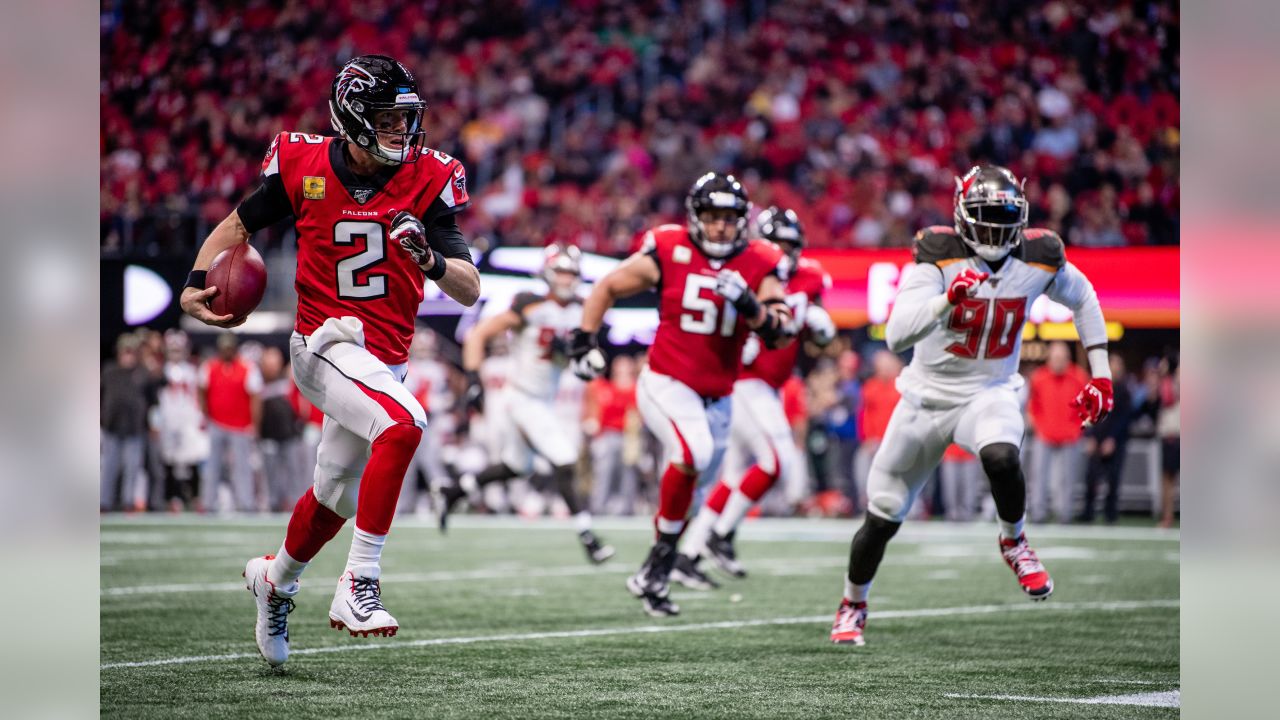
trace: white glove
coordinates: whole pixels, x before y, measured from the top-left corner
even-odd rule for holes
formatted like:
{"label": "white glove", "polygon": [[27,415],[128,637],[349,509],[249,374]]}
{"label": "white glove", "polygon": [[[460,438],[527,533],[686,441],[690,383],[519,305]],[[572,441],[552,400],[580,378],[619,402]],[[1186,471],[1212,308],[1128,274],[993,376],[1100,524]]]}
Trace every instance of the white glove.
{"label": "white glove", "polygon": [[741,358],[743,366],[751,365],[759,355],[761,348],[761,342],[758,336],[753,333],[748,336],[743,348]]}
{"label": "white glove", "polygon": [[826,346],[833,340],[836,334],[834,323],[829,314],[824,308],[818,305],[810,304],[807,308],[803,319],[805,327],[811,332],[813,341],[820,346]]}
{"label": "white glove", "polygon": [[571,371],[579,378],[586,381],[592,380],[601,375],[605,368],[606,362],[604,355],[598,348],[593,348],[584,355],[570,363]]}
{"label": "white glove", "polygon": [[732,304],[736,304],[750,289],[741,274],[734,270],[724,269],[717,274],[715,290],[718,294],[724,297]]}

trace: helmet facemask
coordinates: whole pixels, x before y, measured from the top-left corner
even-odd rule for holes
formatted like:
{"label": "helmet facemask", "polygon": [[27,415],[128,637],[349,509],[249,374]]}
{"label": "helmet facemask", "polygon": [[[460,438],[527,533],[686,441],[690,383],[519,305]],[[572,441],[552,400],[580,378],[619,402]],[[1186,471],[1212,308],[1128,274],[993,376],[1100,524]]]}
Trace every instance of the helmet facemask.
{"label": "helmet facemask", "polygon": [[1023,231],[1028,224],[1029,206],[1018,182],[1012,190],[1003,190],[994,194],[971,192],[967,194],[963,181],[957,178],[957,197],[954,214],[955,228],[965,243],[981,258],[990,262],[997,262],[1008,256],[1021,242]]}
{"label": "helmet facemask", "polygon": [[756,235],[777,245],[789,258],[793,266],[799,261],[805,244],[803,229],[794,211],[770,207],[760,214],[756,220]]}

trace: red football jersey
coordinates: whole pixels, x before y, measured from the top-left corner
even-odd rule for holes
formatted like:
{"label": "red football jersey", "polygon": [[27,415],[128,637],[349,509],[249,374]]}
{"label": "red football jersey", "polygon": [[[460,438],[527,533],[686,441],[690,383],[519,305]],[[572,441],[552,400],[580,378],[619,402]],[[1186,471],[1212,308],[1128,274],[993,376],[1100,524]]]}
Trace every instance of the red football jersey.
{"label": "red football jersey", "polygon": [[396,212],[406,209],[428,225],[435,217],[462,209],[469,200],[464,169],[459,161],[439,151],[423,148],[417,161],[396,166],[389,178],[357,179],[347,168],[337,138],[283,131],[274,140],[263,163],[263,175],[279,174],[292,206],[298,238],[298,255],[295,287],[299,298],[295,330],[307,336],[330,317],[354,316],[363,322],[367,350],[389,366],[407,362],[417,310],[424,297],[424,273],[401,247],[388,247],[389,222]]}
{"label": "red football jersey", "polygon": [[[801,257],[786,285],[786,301],[795,318],[802,322],[809,305],[819,303],[823,292],[830,287],[831,281],[829,276],[816,261]],[[741,376],[745,378],[755,378],[763,380],[776,389],[780,389],[792,374],[798,357],[800,342],[793,342],[785,347],[777,349],[769,349],[763,346],[754,361],[743,368]]]}
{"label": "red football jersey", "polygon": [[653,229],[645,237],[642,251],[652,255],[658,263],[661,275],[659,289],[659,324],[649,358],[652,371],[680,380],[704,398],[718,398],[729,394],[740,369],[742,348],[750,331],[746,323],[715,289],[717,273],[724,268],[740,273],[752,289],[758,291],[761,281],[770,274],[787,277],[787,258],[774,244],[753,239],[743,251],[726,260],[709,258],[694,245],[684,225],[669,224]]}

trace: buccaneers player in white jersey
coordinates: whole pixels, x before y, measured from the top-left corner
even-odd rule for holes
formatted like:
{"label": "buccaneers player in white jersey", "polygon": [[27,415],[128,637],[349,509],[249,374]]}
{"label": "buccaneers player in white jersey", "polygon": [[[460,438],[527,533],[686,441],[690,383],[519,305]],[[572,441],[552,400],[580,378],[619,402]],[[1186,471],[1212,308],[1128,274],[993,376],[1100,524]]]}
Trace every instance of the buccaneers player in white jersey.
{"label": "buccaneers player in white jersey", "polygon": [[[736,577],[745,577],[745,571],[737,560],[732,541],[737,528],[748,512],[781,478],[788,478],[802,461],[782,404],[781,388],[793,374],[800,348],[799,341],[777,349],[761,348],[758,338],[752,335],[744,348],[742,371],[734,385],[732,418],[726,472],[743,473],[739,476],[726,477],[716,482],[681,541],[680,552],[672,572],[672,579],[694,589],[705,590],[719,585],[697,565],[705,553],[724,571]],[[821,303],[822,294],[830,285],[830,278],[817,262],[800,256],[805,243],[803,229],[795,212],[772,207],[762,212],[755,222],[757,236],[782,248],[790,260],[793,270],[786,283],[785,299],[789,309],[813,343],[824,347],[835,338],[835,326]],[[749,467],[733,467],[735,458],[755,460]]]}
{"label": "buccaneers player in white jersey", "polygon": [[263,160],[263,184],[214,229],[201,248],[181,300],[183,311],[209,324],[227,328],[238,323],[233,317],[213,315],[206,303],[219,289],[205,286],[206,271],[218,252],[247,241],[253,232],[292,215],[298,235],[297,319],[290,346],[296,382],[303,395],[325,414],[313,486],[297,502],[279,552],[248,561],[243,575],[257,607],[255,634],[260,652],[271,665],[281,665],[289,654],[287,622],[304,568],[351,516],[356,518],[354,538],[329,611],[330,625],[357,635],[394,635],[399,625],[380,600],[380,557],[404,478],[427,422],[422,406],[403,385],[416,314],[428,278],[453,299],[471,306],[479,296],[479,276],[453,215],[467,204],[465,173],[459,161],[422,146],[424,104],[411,71],[387,56],[369,55],[353,58],[337,73],[328,97],[332,123],[340,138],[280,132]]}
{"label": "buccaneers player in white jersey", "polygon": [[557,417],[554,405],[567,359],[567,337],[582,321],[583,305],[577,291],[581,276],[581,253],[577,247],[552,245],[546,248],[542,275],[548,287],[547,293],[519,292],[508,310],[485,319],[468,333],[463,344],[463,366],[468,378],[468,399],[482,405],[483,387],[479,372],[489,340],[513,333],[510,349],[513,372],[503,391],[501,411],[485,415],[497,433],[498,455],[490,466],[480,472],[461,475],[456,487],[445,488],[440,524],[443,531],[448,513],[459,499],[489,483],[503,481],[532,472],[535,453],[551,464],[553,480],[574,519],[580,541],[590,561],[599,564],[609,559],[615,552],[611,546],[603,545],[592,529],[592,517],[573,486],[579,450],[569,430]]}
{"label": "buccaneers player in white jersey", "polygon": [[659,326],[648,360],[637,384],[637,405],[647,426],[661,441],[667,466],[661,479],[659,507],[655,522],[657,539],[641,570],[626,581],[630,592],[641,599],[646,613],[658,617],[678,614],[678,607],[668,598],[668,581],[699,475],[713,479],[727,442],[730,417],[730,394],[739,370],[742,347],[752,330],[771,346],[786,344],[795,332],[782,295],[790,264],[777,246],[762,240],[749,240],[745,232],[750,205],[745,190],[734,177],[710,172],[696,181],[686,200],[688,225],[663,225],[647,232],[642,249],[599,280],[585,303],[582,327],[571,336],[570,353],[576,374],[588,380],[603,371],[606,362],[595,341],[605,313],[617,299],[655,288],[659,291]]}
{"label": "buccaneers player in white jersey", "polygon": [[916,497],[952,442],[979,457],[990,483],[1000,523],[999,550],[1026,594],[1035,600],[1047,599],[1054,584],[1024,536],[1025,486],[1018,457],[1025,424],[1016,394],[1023,381],[1017,370],[1027,307],[1042,294],[1069,307],[1088,356],[1092,377],[1074,401],[1084,423],[1097,423],[1113,405],[1104,318],[1092,285],[1065,257],[1062,241],[1054,232],[1027,228],[1027,203],[1020,183],[1007,169],[980,165],[956,180],[954,227],[931,227],[917,234],[913,248],[916,263],[903,280],[885,331],[889,348],[898,353],[914,346],[913,359],[896,382],[901,395],[870,469],[867,518],[853,539],[844,595],[829,637],[835,643],[863,645],[870,583],[888,545]]}

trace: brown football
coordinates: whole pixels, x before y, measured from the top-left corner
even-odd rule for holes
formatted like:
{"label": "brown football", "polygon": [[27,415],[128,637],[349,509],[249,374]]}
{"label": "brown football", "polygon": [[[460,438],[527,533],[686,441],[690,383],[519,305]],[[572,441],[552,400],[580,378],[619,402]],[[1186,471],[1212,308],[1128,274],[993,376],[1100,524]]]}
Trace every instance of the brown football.
{"label": "brown football", "polygon": [[229,314],[238,319],[245,317],[255,309],[263,298],[267,281],[267,273],[261,256],[249,243],[241,243],[220,253],[214,259],[207,273],[205,287],[218,287],[218,293],[208,302],[211,311],[219,315]]}

